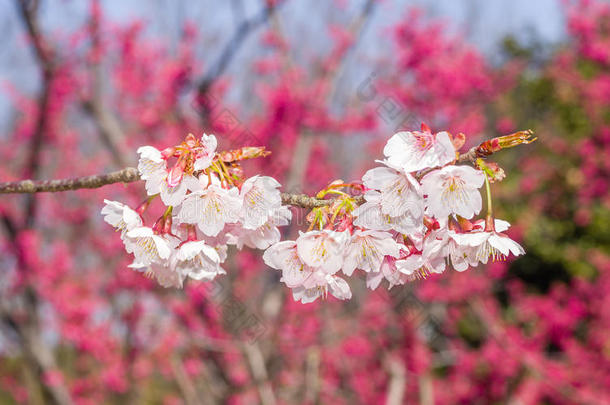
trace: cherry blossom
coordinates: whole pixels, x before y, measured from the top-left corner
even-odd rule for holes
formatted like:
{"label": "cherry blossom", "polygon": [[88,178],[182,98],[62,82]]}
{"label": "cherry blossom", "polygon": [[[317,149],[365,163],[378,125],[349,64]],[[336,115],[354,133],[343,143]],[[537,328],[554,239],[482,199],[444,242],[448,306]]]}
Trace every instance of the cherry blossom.
{"label": "cherry blossom", "polygon": [[[503,260],[511,253],[515,256],[519,256],[525,254],[524,250],[520,245],[505,234],[494,230],[488,231],[479,231],[461,235],[460,242],[473,248],[468,257],[486,265],[490,257],[493,261],[499,260]],[[475,266],[475,262],[471,260],[469,264]]]}
{"label": "cherry blossom", "polygon": [[203,241],[187,241],[180,246],[170,261],[173,269],[184,276],[188,276],[195,280],[204,280],[208,281],[212,280],[218,275],[227,273],[220,267],[220,258],[217,251]]}
{"label": "cherry blossom", "polygon": [[386,256],[398,257],[401,247],[392,237],[390,233],[371,230],[356,230],[353,234],[346,250],[342,270],[347,276],[351,276],[354,270],[358,268],[367,272],[378,272],[383,261]]}
{"label": "cherry blossom", "polygon": [[354,221],[354,225],[364,228],[375,230],[384,231],[393,230],[404,234],[417,233],[423,226],[423,200],[411,200],[409,207],[402,215],[394,217],[383,213],[382,200],[382,194],[376,191],[368,191],[364,196],[365,202],[353,211]]}
{"label": "cherry blossom", "polygon": [[[150,198],[136,211],[120,203],[106,200],[102,213],[106,221],[121,231],[127,253],[134,253],[134,260],[130,267],[150,274],[165,286],[181,286],[187,278],[200,281],[209,281],[227,273],[220,265],[226,260],[228,245],[264,250],[263,261],[270,267],[283,272],[280,281],[292,289],[294,300],[306,303],[332,295],[339,299],[351,298],[350,284],[335,274],[341,270],[349,278],[357,268],[367,273],[367,288],[376,289],[384,279],[390,288],[435,273],[443,273],[449,261],[458,272],[481,262],[523,252],[520,246],[481,220],[468,221],[482,210],[482,200],[479,190],[486,178],[483,172],[490,165],[477,164],[481,171],[465,165],[457,166],[455,149],[447,132],[433,133],[423,125],[421,131],[398,133],[389,139],[384,150],[387,160],[377,162],[383,165],[369,170],[362,177],[362,182],[346,183],[337,179],[316,194],[316,199],[335,198],[316,205],[306,217],[310,227],[293,241],[282,241],[279,227],[289,225],[293,214],[282,202],[281,185],[275,178],[258,174],[245,179],[242,168],[232,159],[265,156],[264,148],[250,148],[229,152],[216,152],[217,142],[215,135],[203,135],[200,140],[189,134],[181,144],[161,151],[149,146],[140,148],[139,170]],[[152,228],[146,227],[141,215],[158,195],[166,208]],[[489,145],[521,142],[521,135],[514,134]],[[363,200],[357,201],[350,191],[364,192]],[[497,220],[497,230],[505,230],[509,224]],[[167,170],[167,159],[175,159],[171,170]],[[487,215],[491,218],[491,200]]]}
{"label": "cherry blossom", "polygon": [[242,249],[244,245],[249,247],[259,249],[265,249],[274,244],[280,241],[281,237],[280,229],[277,227],[289,225],[292,215],[291,211],[286,206],[281,206],[275,209],[265,223],[255,229],[248,229],[239,223],[231,226],[231,228],[228,232],[229,239],[228,243],[236,245],[238,249]]}
{"label": "cherry blossom", "polygon": [[407,274],[398,269],[396,264],[398,260],[395,258],[390,256],[386,256],[380,267],[380,271],[367,273],[366,286],[370,289],[375,290],[384,279],[387,280],[389,289],[397,285],[402,285],[414,279],[411,274]]}
{"label": "cherry blossom", "polygon": [[152,228],[142,226],[133,229],[126,233],[125,244],[127,251],[133,253],[138,264],[145,266],[154,263],[161,263],[170,257],[172,249],[168,240],[154,233]]}
{"label": "cherry blossom", "polygon": [[185,198],[188,190],[195,191],[200,189],[200,183],[196,177],[189,175],[184,176],[174,185],[169,184],[171,173],[164,170],[152,172],[146,181],[146,189],[149,196],[159,194],[164,204],[168,206],[177,206],[181,204]]}
{"label": "cherry blossom", "polygon": [[330,275],[325,275],[324,279],[317,286],[309,288],[299,287],[293,289],[293,297],[295,301],[299,301],[304,304],[313,302],[320,297],[326,298],[328,293],[341,300],[351,299],[352,295],[351,290],[345,280],[339,277]]}
{"label": "cherry blossom", "polygon": [[485,175],[480,171],[468,166],[446,166],[441,169],[433,171],[425,175],[422,179],[422,189],[426,197],[426,206],[429,212],[436,217],[441,218],[453,214],[459,215],[465,218],[469,219],[480,212],[482,207],[482,201],[480,193],[478,189],[482,186],[485,180]]}
{"label": "cherry blossom", "polygon": [[104,217],[104,221],[114,227],[121,232],[121,238],[123,238],[127,232],[142,225],[142,219],[138,213],[126,205],[119,202],[107,200],[104,200],[105,205],[101,212]]}
{"label": "cherry blossom", "polygon": [[168,266],[153,263],[141,270],[145,272],[146,275],[155,279],[162,287],[167,288],[181,288],[186,277],[186,275]]}
{"label": "cherry blossom", "polygon": [[281,206],[281,196],[278,188],[282,185],[273,178],[268,176],[259,176],[257,175],[246,180],[241,187],[240,196],[242,203],[241,220],[245,229],[257,229],[266,223],[275,210]]}
{"label": "cherry blossom", "polygon": [[432,133],[429,128],[423,126],[421,131],[408,131],[398,132],[389,139],[383,151],[390,164],[401,168],[406,172],[413,172],[429,168],[442,166],[455,160],[455,149],[447,132]]}
{"label": "cherry blossom", "polygon": [[397,217],[401,216],[407,212],[413,217],[419,216],[423,210],[422,203],[423,202],[419,184],[412,175],[390,167],[377,167],[366,172],[362,179],[365,186],[371,189],[375,189],[380,191],[382,213],[392,217]]}
{"label": "cherry blossom", "polygon": [[204,133],[201,138],[201,141],[199,146],[195,148],[195,160],[193,166],[193,171],[200,171],[208,168],[211,164],[214,158],[217,146],[217,138],[213,135],[208,135]]}
{"label": "cherry blossom", "polygon": [[268,248],[263,255],[264,262],[270,267],[282,271],[282,276],[281,281],[285,283],[288,287],[293,288],[301,286],[316,272],[315,268],[309,266],[302,260],[297,251],[297,245],[296,241],[282,241],[276,243]]}
{"label": "cherry blossom", "polygon": [[338,232],[326,230],[316,231],[301,232],[296,242],[298,253],[304,263],[312,267],[318,268],[328,274],[333,274],[342,268],[343,262],[343,252],[350,235],[345,232]]}
{"label": "cherry blossom", "polygon": [[224,227],[226,223],[236,222],[239,218],[242,205],[237,188],[224,189],[215,184],[210,184],[206,189],[189,194],[178,211],[177,218],[180,223],[191,224],[196,224],[203,233],[208,236],[216,236]]}
{"label": "cherry blossom", "polygon": [[140,156],[138,163],[138,170],[142,179],[147,181],[152,176],[166,170],[166,161],[159,150],[151,146],[143,146],[138,148],[137,152]]}

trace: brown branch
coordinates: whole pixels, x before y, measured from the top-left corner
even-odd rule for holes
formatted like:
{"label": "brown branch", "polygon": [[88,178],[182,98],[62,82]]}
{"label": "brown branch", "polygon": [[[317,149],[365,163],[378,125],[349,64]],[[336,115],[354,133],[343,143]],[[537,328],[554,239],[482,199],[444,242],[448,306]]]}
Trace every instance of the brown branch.
{"label": "brown branch", "polygon": [[221,52],[221,54],[197,86],[197,93],[201,95],[205,94],[218,77],[221,76],[228,67],[230,63],[241,47],[250,33],[266,23],[272,15],[277,7],[283,3],[279,1],[277,4],[269,3],[264,6],[258,14],[241,22],[232,37]]}
{"label": "brown branch", "polygon": [[210,402],[204,402],[205,397],[200,399],[200,397],[195,386],[189,377],[185,369],[181,358],[177,355],[173,355],[170,359],[173,374],[177,385],[184,399],[186,405],[202,405]]}
{"label": "brown branch", "polygon": [[[0,183],[0,194],[32,193],[45,192],[58,192],[81,189],[90,189],[99,188],[106,185],[118,183],[130,183],[140,180],[139,174],[136,168],[128,167],[124,169],[106,174],[72,178],[67,179],[45,180],[26,180]],[[335,199],[320,199],[303,194],[281,193],[282,204],[311,209],[332,204]],[[477,147],[473,147],[466,153],[459,156],[457,162],[475,161],[479,155],[475,152]],[[360,204],[364,202],[364,198],[361,196],[354,197],[356,203]]]}
{"label": "brown branch", "polygon": [[261,404],[266,405],[275,405],[277,402],[269,379],[264,357],[257,343],[255,342],[251,344],[243,344],[243,351],[249,365],[251,375],[258,390]]}
{"label": "brown branch", "polygon": [[[90,189],[99,188],[106,185],[118,183],[131,183],[141,179],[136,168],[129,167],[121,170],[102,175],[96,175],[66,179],[50,180],[26,180],[0,183],[0,194],[28,193],[51,192],[60,192],[81,189]],[[289,205],[305,208],[312,208],[330,205],[335,199],[319,199],[303,194],[296,194],[282,193],[282,204]],[[363,202],[363,198],[359,196],[355,198],[357,203]]]}
{"label": "brown branch", "polygon": [[83,177],[55,180],[25,180],[21,181],[0,183],[0,194],[5,193],[27,193],[50,192],[57,192],[87,188],[87,189],[98,188],[108,184],[121,183],[128,183],[136,181],[140,179],[137,169],[130,167],[121,170],[102,175],[95,175]]}
{"label": "brown branch", "polygon": [[385,365],[390,375],[390,380],[388,384],[388,391],[386,399],[386,405],[399,405],[404,403],[404,398],[406,386],[406,369],[404,363],[397,358],[393,357],[388,354],[384,360]]}
{"label": "brown branch", "polygon": [[83,100],[82,105],[84,109],[93,119],[99,131],[99,134],[103,144],[112,156],[114,162],[117,167],[124,167],[131,163],[129,158],[124,152],[122,146],[126,136],[117,117],[108,109],[104,103],[103,90],[103,78],[101,54],[101,39],[99,15],[94,11],[95,7],[99,7],[98,0],[94,0],[92,4],[93,9],[89,23],[89,31],[91,38],[91,56],[89,66],[91,85],[91,94],[89,99]]}
{"label": "brown branch", "polygon": [[[42,81],[42,89],[38,99],[38,115],[35,127],[30,142],[29,153],[24,171],[24,176],[28,177],[37,178],[41,169],[40,164],[40,157],[48,120],[47,112],[51,90],[51,85],[54,72],[54,63],[51,50],[48,45],[44,40],[39,28],[36,16],[38,5],[38,1],[16,0],[17,7],[35,51],[35,55],[41,69]],[[30,195],[26,198],[24,223],[26,228],[31,228],[35,219],[36,205],[36,196]]]}

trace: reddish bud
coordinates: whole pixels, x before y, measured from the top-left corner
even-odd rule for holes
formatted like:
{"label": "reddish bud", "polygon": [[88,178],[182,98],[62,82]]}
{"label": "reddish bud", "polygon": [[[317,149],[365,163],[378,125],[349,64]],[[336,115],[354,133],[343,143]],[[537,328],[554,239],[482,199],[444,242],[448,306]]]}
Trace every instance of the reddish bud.
{"label": "reddish bud", "polygon": [[178,185],[182,179],[183,178],[184,170],[184,163],[180,161],[169,171],[167,179],[167,183],[169,187],[174,187]]}
{"label": "reddish bud", "polygon": [[456,151],[462,148],[464,145],[466,141],[466,135],[462,133],[460,133],[456,135],[451,137],[453,145]]}
{"label": "reddish bud", "polygon": [[191,133],[189,133],[186,137],[184,142],[189,148],[193,148],[197,146],[198,142],[197,138]]}
{"label": "reddish bud", "polygon": [[164,160],[166,160],[171,157],[175,154],[176,150],[174,147],[170,147],[168,148],[167,148],[162,151],[161,150],[161,155]]}
{"label": "reddish bud", "polygon": [[436,220],[433,218],[428,216],[424,216],[424,225],[430,230],[435,230],[440,229],[440,225],[437,220]]}

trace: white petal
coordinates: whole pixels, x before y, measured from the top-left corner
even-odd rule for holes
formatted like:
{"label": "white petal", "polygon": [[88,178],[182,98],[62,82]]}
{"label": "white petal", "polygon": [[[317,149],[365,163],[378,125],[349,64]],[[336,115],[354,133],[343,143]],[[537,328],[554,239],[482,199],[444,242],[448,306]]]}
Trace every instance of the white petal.
{"label": "white petal", "polygon": [[351,290],[348,284],[344,279],[334,276],[329,276],[327,277],[329,289],[332,295],[341,300],[350,299],[352,296]]}

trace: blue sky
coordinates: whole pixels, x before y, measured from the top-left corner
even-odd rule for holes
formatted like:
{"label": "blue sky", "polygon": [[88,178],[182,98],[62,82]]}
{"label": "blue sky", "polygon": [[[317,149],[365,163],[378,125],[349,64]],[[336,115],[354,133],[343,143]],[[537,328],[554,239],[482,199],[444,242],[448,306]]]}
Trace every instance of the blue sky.
{"label": "blue sky", "polygon": [[[404,10],[411,6],[421,7],[429,16],[441,18],[448,22],[451,30],[461,33],[488,56],[493,58],[499,41],[508,34],[513,34],[523,39],[533,36],[550,44],[557,43],[563,36],[564,17],[560,5],[561,0],[385,0],[377,7],[363,38],[361,49],[367,52],[385,49],[378,43],[383,28],[404,17]],[[262,0],[206,0],[200,1],[178,0],[101,0],[106,13],[115,21],[127,21],[137,18],[147,23],[150,34],[161,38],[169,44],[175,43],[181,23],[186,17],[196,22],[204,33],[201,41],[203,50],[213,59],[233,31],[237,17],[241,14],[247,16],[257,12]],[[0,83],[8,81],[28,92],[35,92],[37,88],[37,69],[30,52],[23,44],[23,26],[17,17],[14,0],[0,0],[0,35],[2,42],[0,49]],[[280,13],[287,36],[295,38],[314,38],[316,31],[321,28],[329,15],[336,21],[347,21],[360,7],[359,1],[353,1],[343,10],[334,5],[340,1],[320,0],[289,0]],[[89,2],[81,0],[40,0],[42,25],[45,32],[69,31],[83,23]],[[0,131],[4,132],[10,128],[11,110],[6,98],[0,92]],[[239,56],[243,61],[256,53],[256,47],[245,45]],[[237,63],[230,73],[234,75],[246,74]]]}

